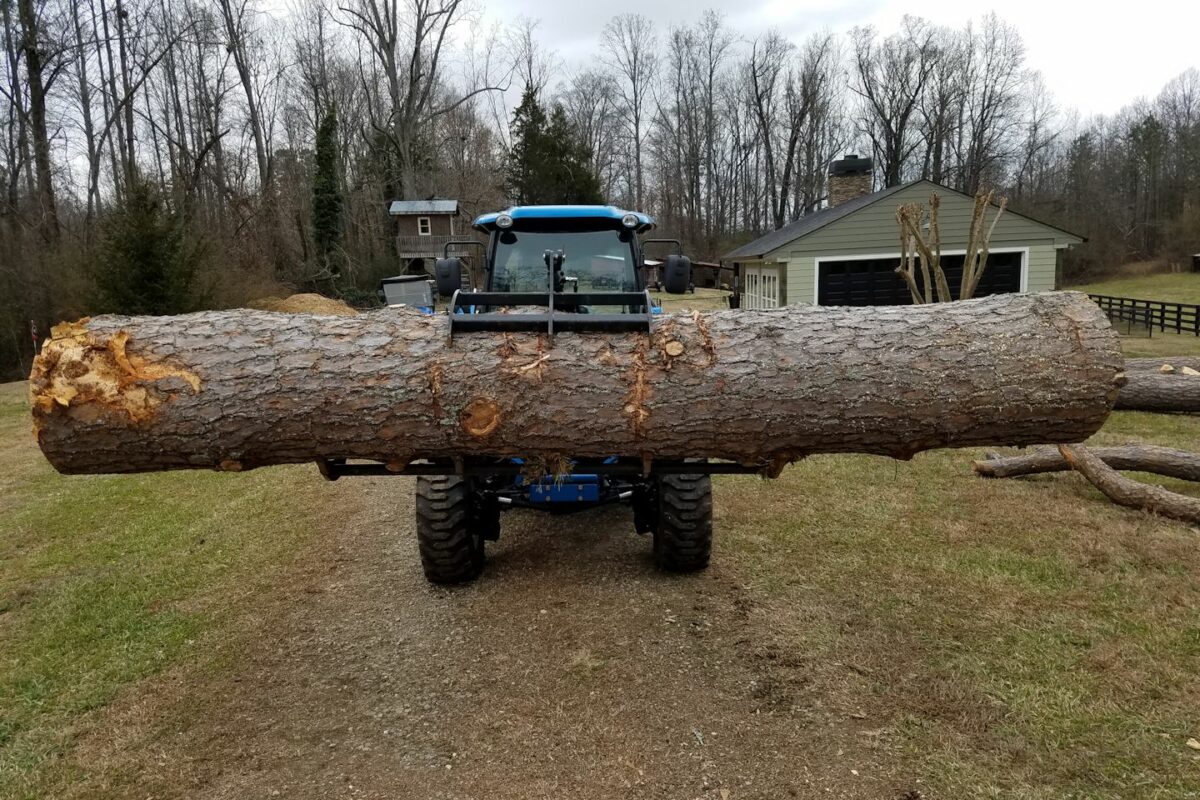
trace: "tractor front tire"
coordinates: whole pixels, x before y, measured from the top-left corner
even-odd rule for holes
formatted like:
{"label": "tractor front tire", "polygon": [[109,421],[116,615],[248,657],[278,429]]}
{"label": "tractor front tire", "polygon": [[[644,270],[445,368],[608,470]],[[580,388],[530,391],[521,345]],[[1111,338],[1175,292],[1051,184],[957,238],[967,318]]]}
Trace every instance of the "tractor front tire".
{"label": "tractor front tire", "polygon": [[699,571],[708,566],[711,554],[712,538],[712,492],[710,475],[664,475],[659,477],[657,486],[658,506],[657,524],[653,534],[653,553],[656,566],[665,571],[681,573]]}
{"label": "tractor front tire", "polygon": [[416,522],[419,551],[425,577],[434,584],[454,584],[472,581],[481,574],[484,563],[484,532],[476,522],[469,481],[455,476],[421,476],[417,478],[416,497]]}

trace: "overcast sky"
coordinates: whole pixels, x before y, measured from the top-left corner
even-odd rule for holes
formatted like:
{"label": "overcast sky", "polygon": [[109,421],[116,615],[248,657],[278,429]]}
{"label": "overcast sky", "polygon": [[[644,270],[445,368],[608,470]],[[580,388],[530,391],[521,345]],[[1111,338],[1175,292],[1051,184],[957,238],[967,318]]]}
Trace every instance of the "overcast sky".
{"label": "overcast sky", "polygon": [[1047,85],[1061,108],[1076,108],[1085,115],[1111,112],[1141,96],[1154,97],[1165,83],[1189,67],[1200,67],[1200,5],[1196,0],[1142,0],[1133,3],[1067,2],[1060,0],[1009,0],[1002,5],[955,0],[927,0],[918,4],[896,0],[669,0],[583,2],[576,0],[482,0],[488,17],[499,20],[521,16],[541,20],[538,39],[553,46],[566,68],[574,70],[597,52],[599,32],[608,19],[620,13],[638,12],[654,20],[661,33],[674,24],[696,22],[705,7],[722,11],[729,25],[750,38],[775,25],[796,41],[825,28],[841,33],[857,25],[872,24],[885,33],[896,30],[904,13],[915,13],[937,24],[958,27],[993,10],[1020,30],[1026,44],[1029,64],[1043,73]]}

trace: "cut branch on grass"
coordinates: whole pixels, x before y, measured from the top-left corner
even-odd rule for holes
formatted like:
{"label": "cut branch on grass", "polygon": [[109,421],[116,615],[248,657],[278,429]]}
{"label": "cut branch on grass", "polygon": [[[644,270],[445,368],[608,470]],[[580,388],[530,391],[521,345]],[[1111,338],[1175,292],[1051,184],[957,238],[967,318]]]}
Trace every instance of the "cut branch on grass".
{"label": "cut branch on grass", "polygon": [[1141,483],[1121,475],[1099,456],[1082,445],[1060,444],[1058,448],[1060,454],[1072,468],[1083,476],[1114,503],[1127,507],[1148,511],[1185,522],[1200,523],[1200,499],[1172,492],[1162,487]]}
{"label": "cut branch on grass", "polygon": [[[1143,472],[1192,481],[1200,481],[1200,454],[1161,446],[1131,444],[1117,447],[1091,448],[1091,452],[1113,470]],[[1056,448],[1036,448],[1030,452],[1012,456],[1002,456],[991,452],[985,459],[973,461],[972,466],[976,474],[989,478],[1010,478],[1038,474],[1070,471],[1074,468]]]}

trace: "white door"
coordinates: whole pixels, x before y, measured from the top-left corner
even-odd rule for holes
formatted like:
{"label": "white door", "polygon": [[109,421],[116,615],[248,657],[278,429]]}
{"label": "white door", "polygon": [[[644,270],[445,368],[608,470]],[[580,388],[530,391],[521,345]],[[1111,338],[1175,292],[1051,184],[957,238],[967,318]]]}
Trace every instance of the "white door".
{"label": "white door", "polygon": [[742,307],[749,309],[774,308],[780,306],[780,279],[781,267],[770,265],[748,265],[743,267],[743,288]]}

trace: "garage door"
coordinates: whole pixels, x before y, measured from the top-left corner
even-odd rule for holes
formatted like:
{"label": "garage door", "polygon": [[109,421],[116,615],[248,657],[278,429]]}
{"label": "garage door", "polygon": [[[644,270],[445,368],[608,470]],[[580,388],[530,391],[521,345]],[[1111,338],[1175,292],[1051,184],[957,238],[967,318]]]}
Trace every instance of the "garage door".
{"label": "garage door", "polygon": [[[820,261],[818,268],[817,302],[822,305],[861,306],[910,304],[911,297],[904,280],[894,272],[899,260],[894,257],[879,259],[835,261]],[[985,272],[976,291],[976,296],[1020,291],[1023,252],[991,253]],[[943,255],[942,264],[953,296],[957,298],[961,282],[964,256]],[[921,286],[921,276],[918,269],[917,281]]]}

